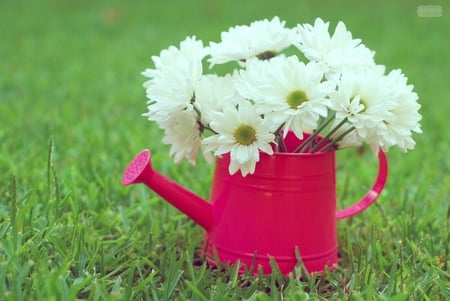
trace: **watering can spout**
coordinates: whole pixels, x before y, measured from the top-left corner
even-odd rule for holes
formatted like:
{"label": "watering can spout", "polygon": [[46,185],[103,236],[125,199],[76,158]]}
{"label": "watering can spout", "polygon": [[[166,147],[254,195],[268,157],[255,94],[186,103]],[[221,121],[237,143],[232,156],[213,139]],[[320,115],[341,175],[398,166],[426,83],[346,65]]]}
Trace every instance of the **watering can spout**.
{"label": "watering can spout", "polygon": [[122,182],[123,185],[129,185],[137,183],[142,183],[151,189],[198,224],[208,231],[213,227],[213,210],[212,205],[200,197],[190,191],[153,170],[151,163],[151,152],[148,150],[144,150],[137,155],[129,164],[123,173]]}

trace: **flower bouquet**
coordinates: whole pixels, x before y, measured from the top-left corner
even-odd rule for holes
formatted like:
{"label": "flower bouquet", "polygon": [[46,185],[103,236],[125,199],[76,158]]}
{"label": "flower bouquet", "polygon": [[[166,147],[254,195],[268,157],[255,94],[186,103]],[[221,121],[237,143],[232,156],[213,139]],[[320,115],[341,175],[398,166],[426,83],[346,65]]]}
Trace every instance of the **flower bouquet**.
{"label": "flower bouquet", "polygon": [[[339,21],[333,34],[329,33],[329,23],[319,18],[312,24],[300,24],[288,29],[283,21],[275,17],[271,20],[254,21],[250,25],[236,26],[221,34],[221,41],[206,45],[194,36],[188,37],[177,47],[173,46],[161,51],[160,56],[153,56],[154,68],[146,69],[142,74],[149,79],[144,84],[148,101],[148,112],[143,115],[158,124],[165,133],[162,142],[171,145],[170,154],[177,163],[185,159],[194,164],[200,151],[209,162],[214,157],[230,153],[229,174],[240,171],[243,176],[253,173],[262,153],[286,152],[285,137],[291,132],[302,142],[291,152],[310,153],[354,147],[366,143],[376,152],[381,148],[385,152],[392,146],[398,146],[403,152],[415,147],[412,132],[421,133],[418,97],[399,68],[386,73],[385,67],[374,62],[374,52],[352,36],[343,23]],[[230,73],[223,75],[205,72],[220,64],[230,64]],[[209,67],[204,67],[204,63],[209,63]]]}

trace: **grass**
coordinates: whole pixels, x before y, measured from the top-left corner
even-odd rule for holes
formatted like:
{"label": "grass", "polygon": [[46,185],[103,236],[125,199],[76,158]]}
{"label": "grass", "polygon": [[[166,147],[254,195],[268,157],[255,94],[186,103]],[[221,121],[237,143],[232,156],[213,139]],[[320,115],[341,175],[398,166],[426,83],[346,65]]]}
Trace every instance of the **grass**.
{"label": "grass", "polygon": [[[445,1],[380,1],[375,4],[350,1],[281,1],[133,1],[42,1],[8,0],[3,2],[0,14],[0,183],[0,300],[294,300],[444,300],[449,298],[449,215],[450,183],[449,78],[450,70],[448,34],[450,5]],[[277,14],[291,26],[297,23],[312,22],[317,15],[331,21],[333,27],[339,19],[369,47],[377,51],[376,60],[390,69],[402,67],[421,98],[424,134],[416,136],[417,148],[405,155],[395,150],[389,151],[390,175],[386,189],[376,205],[358,216],[338,223],[341,263],[335,271],[321,275],[285,278],[278,274],[255,278],[228,267],[210,268],[203,262],[200,253],[202,230],[146,188],[139,186],[124,188],[120,183],[122,171],[134,154],[144,148],[152,148],[155,169],[203,196],[208,197],[212,167],[200,161],[195,168],[186,164],[174,165],[168,155],[168,147],[160,143],[161,132],[139,115],[145,111],[145,98],[140,71],[151,65],[150,56],[193,33],[206,41],[218,39],[220,32],[230,26]],[[339,207],[347,206],[371,185],[375,162],[370,152],[343,151],[338,157]],[[442,5],[444,14],[439,18],[419,18],[416,13],[417,5],[426,4]]]}

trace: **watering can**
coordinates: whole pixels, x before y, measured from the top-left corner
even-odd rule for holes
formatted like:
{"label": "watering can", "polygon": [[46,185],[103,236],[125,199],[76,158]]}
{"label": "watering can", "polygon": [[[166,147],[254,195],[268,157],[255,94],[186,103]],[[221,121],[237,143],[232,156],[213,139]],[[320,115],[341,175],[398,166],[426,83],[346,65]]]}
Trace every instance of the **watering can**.
{"label": "watering can", "polygon": [[[272,155],[261,153],[254,173],[243,177],[239,172],[231,176],[228,171],[230,160],[229,154],[217,157],[209,202],[152,169],[150,150],[144,150],[135,156],[124,172],[122,179],[123,184],[143,183],[206,230],[203,244],[207,260],[213,264],[217,264],[215,260],[232,265],[239,262],[244,267],[267,274],[271,274],[274,261],[281,272],[287,275],[292,272],[299,262],[298,253],[308,273],[322,272],[326,269],[332,270],[338,262],[337,221],[358,214],[370,206],[378,197],[385,185],[388,171],[386,155],[380,150],[378,154],[379,169],[375,182],[367,194],[360,200],[349,207],[338,211],[336,206],[335,150],[313,153],[280,153],[276,152]],[[294,135],[289,133],[285,140],[288,151],[295,148],[299,141]]]}

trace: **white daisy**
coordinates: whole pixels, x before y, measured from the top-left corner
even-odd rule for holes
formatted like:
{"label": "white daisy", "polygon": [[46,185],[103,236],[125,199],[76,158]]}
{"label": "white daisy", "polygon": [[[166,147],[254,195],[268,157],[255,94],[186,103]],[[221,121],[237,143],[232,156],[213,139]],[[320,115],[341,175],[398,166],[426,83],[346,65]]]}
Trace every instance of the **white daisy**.
{"label": "white daisy", "polygon": [[259,151],[269,154],[273,153],[271,144],[274,140],[274,135],[270,133],[269,129],[264,121],[249,102],[243,102],[238,107],[231,105],[223,107],[223,112],[216,112],[210,126],[217,134],[211,136],[204,139],[202,143],[206,145],[206,151],[213,151],[216,156],[230,152],[230,158],[229,173],[233,174],[240,170],[243,176],[254,173],[256,163],[260,160]]}
{"label": "white daisy", "polygon": [[297,137],[303,138],[303,131],[316,129],[319,118],[327,116],[327,108],[330,104],[327,98],[329,94],[333,91],[335,84],[328,81],[323,81],[323,71],[320,65],[315,63],[309,63],[306,65],[295,56],[286,57],[280,56],[267,61],[252,61],[247,65],[247,69],[240,72],[242,78],[236,84],[237,90],[245,97],[254,101],[257,112],[261,114],[271,123],[271,130],[274,131],[283,125],[285,136],[289,130],[293,130]]}
{"label": "white daisy", "polygon": [[199,64],[208,53],[208,48],[204,48],[202,40],[197,40],[195,36],[187,37],[185,40],[181,41],[179,47],[171,46],[167,49],[162,50],[159,56],[152,56],[152,60],[155,66],[155,69],[149,68],[142,72],[142,75],[151,79],[150,81],[144,83],[145,88],[158,78],[167,77],[164,73],[167,71],[172,72],[175,68],[183,74],[187,75],[188,79],[195,79],[202,75],[202,64]]}
{"label": "white daisy", "polygon": [[208,61],[213,65],[217,64],[221,64],[232,61],[245,61],[251,58],[257,57],[266,58],[274,56],[278,52],[290,46],[295,38],[295,32],[291,29],[285,28],[285,21],[280,21],[279,17],[275,17],[270,21],[266,19],[252,22],[249,26],[245,25],[232,27],[228,31],[221,34],[221,41],[218,43],[210,42],[210,51],[211,57]]}
{"label": "white daisy", "polygon": [[388,75],[383,77],[383,81],[387,91],[386,96],[389,100],[395,104],[393,108],[389,109],[390,114],[385,115],[381,122],[378,123],[369,142],[373,148],[380,147],[386,152],[390,146],[397,146],[404,152],[415,147],[415,143],[412,137],[412,132],[422,133],[419,122],[422,118],[419,112],[420,106],[417,102],[419,96],[413,91],[413,86],[407,84],[407,78],[402,74],[400,70],[393,70]]}
{"label": "white daisy", "polygon": [[144,83],[148,100],[148,113],[142,114],[150,120],[155,121],[160,124],[168,122],[172,115],[184,110],[192,108],[192,100],[194,96],[196,87],[202,75],[202,59],[206,55],[206,51],[201,41],[196,40],[195,37],[189,37],[181,42],[179,48],[172,46],[167,49],[162,51],[159,57],[152,57],[155,64],[156,69],[147,69],[142,74],[151,79]]}
{"label": "white daisy", "polygon": [[350,31],[347,31],[345,24],[341,22],[338,23],[333,35],[331,37],[328,30],[329,22],[325,23],[322,19],[317,18],[312,26],[309,24],[297,25],[298,40],[294,44],[299,50],[303,52],[307,59],[318,62],[324,65],[326,69],[326,74],[327,78],[333,78],[338,77],[340,73],[350,70],[359,70],[365,68],[369,68],[375,66],[374,57],[374,52],[361,43],[361,39],[353,39]]}
{"label": "white daisy", "polygon": [[356,130],[358,135],[364,139],[367,139],[370,133],[379,125],[382,120],[387,118],[391,115],[390,110],[395,107],[395,103],[387,97],[389,91],[384,84],[383,73],[384,69],[381,65],[377,67],[357,74],[344,74],[337,85],[337,91],[330,93],[330,100],[332,104],[332,108],[336,113],[336,120],[339,124],[342,120],[347,120]]}
{"label": "white daisy", "polygon": [[230,75],[223,76],[211,75],[204,75],[200,80],[196,88],[194,105],[200,114],[200,121],[204,126],[208,126],[213,119],[214,112],[222,112],[224,106],[232,104],[236,105],[245,100],[236,90],[234,86],[234,82],[238,74],[237,72]]}
{"label": "white daisy", "polygon": [[[191,164],[195,164],[201,144],[202,134],[201,128],[199,126],[196,116],[193,111],[184,110],[174,114],[171,119],[164,124],[165,135],[163,138],[163,143],[171,145],[170,152],[169,154],[174,157],[175,163],[180,163],[185,157]],[[207,160],[211,158],[206,152],[205,157]]]}
{"label": "white daisy", "polygon": [[[261,153],[273,154],[275,145],[284,151],[280,133],[287,135],[290,130],[301,140],[304,132],[314,132],[298,151],[322,151],[333,147],[337,149],[357,146],[364,142],[369,144],[375,152],[382,148],[385,152],[392,146],[398,146],[403,152],[415,147],[412,133],[421,133],[418,97],[400,70],[395,70],[386,75],[384,66],[374,64],[374,53],[351,34],[342,22],[338,23],[333,34],[329,33],[329,23],[317,18],[313,25],[305,24],[292,29],[285,28],[285,22],[276,17],[271,20],[254,21],[249,25],[232,27],[221,35],[221,41],[204,47],[203,42],[193,37],[188,37],[177,46],[171,46],[152,58],[155,67],[144,70],[142,74],[149,79],[143,84],[146,91],[148,111],[144,115],[164,130],[163,142],[170,145],[170,154],[177,163],[185,159],[194,164],[200,151],[209,159],[214,155],[230,154],[229,174],[234,174],[239,170],[243,176],[254,172]],[[208,54],[211,66],[237,60],[239,67],[233,74],[222,76],[203,74],[203,61]],[[310,63],[302,63],[297,56],[287,56],[278,53],[294,43]],[[316,136],[329,129],[323,137],[328,144],[317,143]]]}

